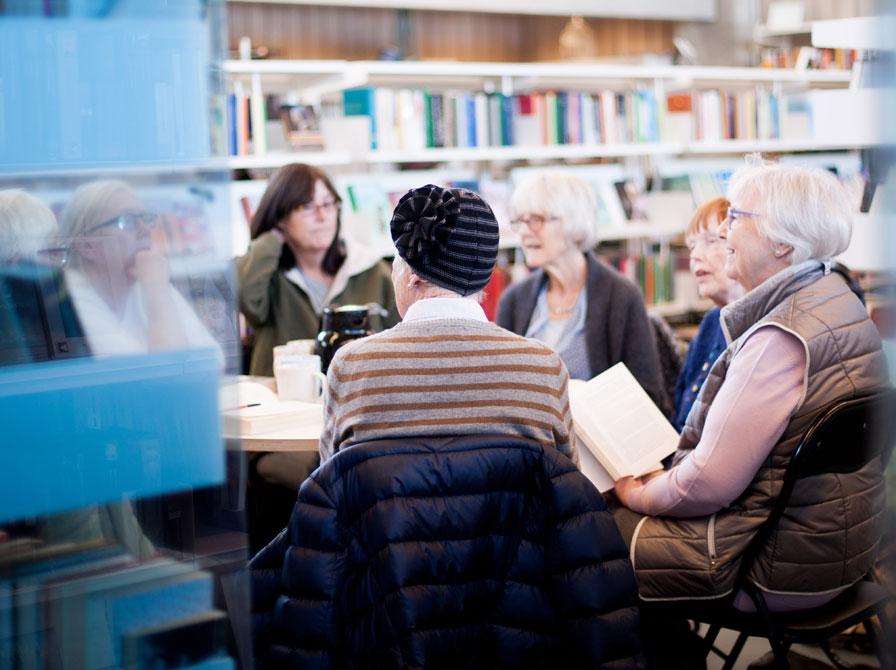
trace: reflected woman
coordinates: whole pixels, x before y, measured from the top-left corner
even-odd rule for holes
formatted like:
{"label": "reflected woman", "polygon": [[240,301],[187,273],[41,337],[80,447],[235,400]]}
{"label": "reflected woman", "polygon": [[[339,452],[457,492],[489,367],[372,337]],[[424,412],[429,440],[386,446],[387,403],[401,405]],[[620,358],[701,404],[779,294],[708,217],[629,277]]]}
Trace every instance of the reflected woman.
{"label": "reflected woman", "polygon": [[69,241],[71,251],[66,280],[93,353],[99,355],[135,353],[174,348],[216,346],[215,342],[181,294],[171,285],[167,259],[154,245],[151,236],[156,217],[149,213],[130,186],[120,180],[102,180],[89,183],[77,189],[61,217],[61,232]]}

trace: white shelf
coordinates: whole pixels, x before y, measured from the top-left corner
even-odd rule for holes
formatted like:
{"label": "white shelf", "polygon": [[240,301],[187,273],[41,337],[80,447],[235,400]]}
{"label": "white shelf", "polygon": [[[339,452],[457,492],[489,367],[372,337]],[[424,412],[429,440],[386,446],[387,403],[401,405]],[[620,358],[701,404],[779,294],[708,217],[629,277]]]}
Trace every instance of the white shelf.
{"label": "white shelf", "polygon": [[754,40],[759,41],[771,38],[779,38],[806,35],[810,34],[812,30],[812,23],[800,23],[802,24],[786,27],[770,27],[764,24],[756,25],[753,30],[753,34]]}
{"label": "white shelf", "polygon": [[366,83],[378,85],[419,85],[424,81],[431,86],[480,85],[484,81],[508,83],[519,89],[529,89],[548,85],[557,87],[569,82],[580,87],[617,81],[628,82],[637,81],[668,80],[684,86],[696,83],[759,83],[763,82],[798,83],[810,85],[841,85],[850,82],[850,72],[838,70],[806,70],[738,67],[561,63],[526,63],[427,61],[398,61],[228,60],[223,63],[223,71],[235,75],[285,76],[300,78],[329,76],[334,84],[338,78],[344,78],[347,86],[357,86]]}
{"label": "white shelf", "polygon": [[893,36],[896,31],[896,16],[889,15],[857,17],[812,22],[811,41],[814,46],[824,48],[864,49],[894,50]]}
{"label": "white shelf", "polygon": [[[628,0],[555,0],[549,4],[541,0],[326,0],[326,6],[386,8],[391,9],[418,9],[430,11],[476,12],[524,14],[531,15],[576,15],[607,18],[625,18],[682,21],[713,21],[716,17],[715,0],[679,0],[672,2],[665,0],[642,0],[633,3]],[[320,5],[322,0],[264,0],[273,4],[304,5]],[[229,2],[257,2],[257,0],[229,0]]]}
{"label": "white shelf", "polygon": [[588,145],[555,145],[431,148],[409,151],[372,151],[367,156],[367,162],[378,163],[477,161],[528,160],[657,155],[677,154],[682,151],[684,145],[673,143],[626,143],[628,144]]}
{"label": "white shelf", "polygon": [[232,156],[227,159],[227,168],[232,169],[254,169],[277,168],[289,163],[305,163],[318,166],[330,166],[347,165],[355,162],[348,153],[318,151],[310,152],[294,151],[296,152],[274,152],[261,155]]}
{"label": "white shelf", "polygon": [[607,226],[599,229],[599,240],[604,241],[648,238],[653,239],[673,237],[685,232],[687,222],[671,224],[649,223],[630,223],[618,226]]}
{"label": "white shelf", "polygon": [[670,156],[681,155],[742,154],[756,152],[781,153],[856,149],[866,145],[853,143],[823,142],[812,140],[727,140],[718,142],[668,143],[644,143],[580,145],[522,146],[435,148],[412,151],[372,151],[364,155],[352,156],[346,153],[322,152],[271,153],[260,156],[233,156],[226,161],[229,169],[253,169],[276,168],[291,162],[300,162],[323,166],[334,166],[356,164],[471,162],[523,160],[553,160],[635,156]]}
{"label": "white shelf", "polygon": [[695,155],[708,154],[735,154],[759,152],[777,153],[782,152],[817,151],[843,150],[860,148],[866,144],[821,141],[812,139],[798,140],[789,140],[774,139],[770,140],[728,140],[713,142],[695,142],[688,144],[683,153]]}

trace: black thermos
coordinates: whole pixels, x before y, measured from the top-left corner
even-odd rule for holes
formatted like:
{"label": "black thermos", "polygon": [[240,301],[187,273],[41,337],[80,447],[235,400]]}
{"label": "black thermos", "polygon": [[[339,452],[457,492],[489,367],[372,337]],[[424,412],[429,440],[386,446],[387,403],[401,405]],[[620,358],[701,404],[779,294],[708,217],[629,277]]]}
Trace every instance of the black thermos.
{"label": "black thermos", "polygon": [[321,330],[316,339],[314,353],[320,356],[322,372],[326,374],[330,363],[336,351],[347,342],[364,337],[371,334],[369,319],[369,311],[367,305],[346,305],[341,307],[333,306],[323,307]]}

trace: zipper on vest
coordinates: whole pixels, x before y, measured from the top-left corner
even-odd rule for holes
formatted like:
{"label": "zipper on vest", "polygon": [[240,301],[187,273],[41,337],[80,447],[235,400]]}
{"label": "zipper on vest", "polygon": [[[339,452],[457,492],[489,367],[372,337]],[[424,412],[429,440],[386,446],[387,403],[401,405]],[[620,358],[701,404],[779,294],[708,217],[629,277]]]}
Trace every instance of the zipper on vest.
{"label": "zipper on vest", "polygon": [[715,537],[715,528],[716,514],[714,513],[709,517],[707,531],[707,541],[710,564],[711,567],[715,567],[717,560]]}

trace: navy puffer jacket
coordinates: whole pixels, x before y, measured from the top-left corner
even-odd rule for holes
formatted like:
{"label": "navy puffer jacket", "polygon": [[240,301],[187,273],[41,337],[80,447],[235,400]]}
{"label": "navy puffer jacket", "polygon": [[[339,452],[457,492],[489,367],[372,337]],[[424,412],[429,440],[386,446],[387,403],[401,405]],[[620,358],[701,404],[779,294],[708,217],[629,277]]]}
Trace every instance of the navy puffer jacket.
{"label": "navy puffer jacket", "polygon": [[627,668],[641,665],[636,586],[626,548],[600,494],[563,454],[531,441],[498,436],[379,441],[356,445],[336,454],[303,483],[288,527],[251,561],[258,661],[269,667],[316,668]]}

